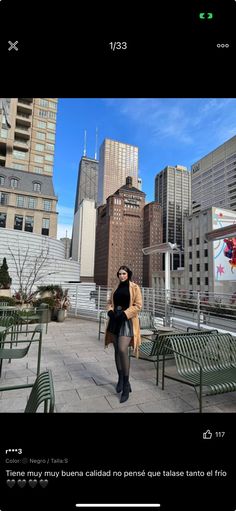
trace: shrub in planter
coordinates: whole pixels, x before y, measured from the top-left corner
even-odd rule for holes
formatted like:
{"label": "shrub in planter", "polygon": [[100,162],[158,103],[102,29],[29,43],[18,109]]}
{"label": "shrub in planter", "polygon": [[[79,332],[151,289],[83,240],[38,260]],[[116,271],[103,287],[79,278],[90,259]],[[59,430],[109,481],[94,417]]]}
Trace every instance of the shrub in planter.
{"label": "shrub in planter", "polygon": [[7,303],[8,306],[12,306],[16,305],[16,300],[12,297],[4,296],[0,296],[0,305],[1,307],[1,303]]}
{"label": "shrub in planter", "polygon": [[3,259],[3,262],[0,268],[0,289],[10,289],[12,281],[12,280],[8,272],[8,267],[5,256]]}

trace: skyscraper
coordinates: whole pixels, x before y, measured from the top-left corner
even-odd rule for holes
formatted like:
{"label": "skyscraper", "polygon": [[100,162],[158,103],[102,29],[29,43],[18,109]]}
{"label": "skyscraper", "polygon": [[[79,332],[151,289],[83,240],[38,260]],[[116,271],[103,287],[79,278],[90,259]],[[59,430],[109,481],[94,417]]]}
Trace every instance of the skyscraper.
{"label": "skyscraper", "polygon": [[143,255],[142,251],[143,245],[143,211],[145,204],[145,193],[139,190],[132,185],[132,178],[127,177],[126,184],[119,188],[114,194],[110,195],[105,204],[98,207],[98,212],[96,234],[94,281],[99,285],[114,286],[117,282],[117,278],[116,273],[119,267],[124,264],[130,267],[133,273],[133,280],[142,286],[143,274]]}
{"label": "skyscraper", "polygon": [[75,207],[74,212],[76,213],[83,199],[89,199],[94,200],[97,204],[97,197],[98,175],[98,167],[99,163],[98,160],[93,159],[86,156],[83,156],[80,161],[79,168],[77,184],[76,196],[75,201]]}
{"label": "skyscraper", "polygon": [[217,206],[223,208],[236,210],[236,135],[193,164],[191,168],[192,174],[192,213],[201,211],[211,206]]}
{"label": "skyscraper", "polygon": [[5,109],[3,101],[0,110],[0,166],[23,171],[52,176],[55,144],[56,119],[57,111],[57,98],[5,98]]}
{"label": "skyscraper", "polygon": [[138,188],[138,147],[106,138],[100,148],[99,161],[98,188],[98,205],[105,204],[107,198],[111,195],[124,184],[127,176],[132,177],[134,187]]}
{"label": "skyscraper", "polygon": [[[163,242],[177,243],[178,247],[184,247],[184,218],[190,214],[191,208],[191,174],[185,166],[176,165],[175,167],[171,166],[165,167],[161,172],[156,175],[155,182],[155,200],[159,202],[162,207],[163,229]],[[181,265],[179,259],[179,255],[174,255],[174,269]]]}
{"label": "skyscraper", "polygon": [[57,98],[2,98],[0,106],[0,227],[39,234],[56,238],[57,232],[57,197],[54,192],[52,179],[55,142]]}

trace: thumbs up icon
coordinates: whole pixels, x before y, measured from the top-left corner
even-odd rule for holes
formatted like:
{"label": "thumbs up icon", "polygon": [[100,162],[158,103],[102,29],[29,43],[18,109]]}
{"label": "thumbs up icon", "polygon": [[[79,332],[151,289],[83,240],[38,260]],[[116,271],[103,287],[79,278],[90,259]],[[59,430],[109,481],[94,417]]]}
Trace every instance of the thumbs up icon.
{"label": "thumbs up icon", "polygon": [[207,431],[203,433],[203,439],[211,439],[212,437],[212,432],[209,430],[205,430]]}

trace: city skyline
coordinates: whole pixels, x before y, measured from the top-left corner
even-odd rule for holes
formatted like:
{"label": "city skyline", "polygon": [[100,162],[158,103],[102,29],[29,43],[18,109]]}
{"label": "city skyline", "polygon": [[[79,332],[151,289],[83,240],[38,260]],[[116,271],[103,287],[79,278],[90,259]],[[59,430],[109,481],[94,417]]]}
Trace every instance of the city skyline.
{"label": "city skyline", "polygon": [[[86,130],[87,146],[86,155],[94,159],[95,151],[99,154],[99,149],[104,139],[107,138],[138,146],[139,150],[139,175],[142,179],[142,189],[146,195],[146,202],[154,200],[155,176],[167,165],[184,165],[190,170],[192,164],[236,134],[236,98],[146,98],[117,98],[113,99],[97,98],[63,98],[58,100],[58,110],[55,153],[54,174],[53,178],[55,191],[59,198],[58,205],[59,218],[58,223],[58,239],[66,234],[71,237],[76,189],[79,163],[84,151],[84,130]],[[98,143],[96,148],[96,127],[98,131]]]}

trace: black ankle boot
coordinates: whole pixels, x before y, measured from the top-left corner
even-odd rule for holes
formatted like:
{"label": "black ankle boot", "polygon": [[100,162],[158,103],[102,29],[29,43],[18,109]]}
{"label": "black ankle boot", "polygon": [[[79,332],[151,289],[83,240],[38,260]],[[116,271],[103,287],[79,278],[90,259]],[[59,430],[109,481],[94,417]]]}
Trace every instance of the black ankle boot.
{"label": "black ankle boot", "polygon": [[124,377],[123,391],[121,396],[120,403],[122,403],[128,400],[129,396],[129,393],[132,392],[131,386],[128,380],[128,377]]}
{"label": "black ankle boot", "polygon": [[123,373],[122,371],[118,371],[119,377],[118,382],[116,388],[117,393],[120,393],[123,389]]}

